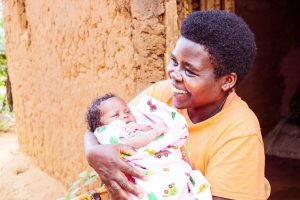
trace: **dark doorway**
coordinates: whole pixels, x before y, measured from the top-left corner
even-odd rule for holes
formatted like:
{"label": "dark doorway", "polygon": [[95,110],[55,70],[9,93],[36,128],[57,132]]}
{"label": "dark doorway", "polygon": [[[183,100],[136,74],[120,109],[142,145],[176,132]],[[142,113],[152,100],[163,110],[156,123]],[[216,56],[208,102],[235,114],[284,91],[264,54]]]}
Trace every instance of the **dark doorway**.
{"label": "dark doorway", "polygon": [[[300,84],[300,17],[299,13],[300,7],[300,1],[296,0],[236,0],[235,5],[236,14],[242,16],[255,33],[256,37],[258,52],[256,61],[252,71],[238,89],[239,93],[247,102],[257,115],[260,121],[262,128],[262,132],[264,136],[268,135],[281,120],[288,117],[291,112],[289,105]],[[292,200],[300,199],[300,159],[283,158],[266,155],[266,178],[270,181],[272,189],[270,199],[273,200]],[[290,144],[294,148],[300,148]]]}

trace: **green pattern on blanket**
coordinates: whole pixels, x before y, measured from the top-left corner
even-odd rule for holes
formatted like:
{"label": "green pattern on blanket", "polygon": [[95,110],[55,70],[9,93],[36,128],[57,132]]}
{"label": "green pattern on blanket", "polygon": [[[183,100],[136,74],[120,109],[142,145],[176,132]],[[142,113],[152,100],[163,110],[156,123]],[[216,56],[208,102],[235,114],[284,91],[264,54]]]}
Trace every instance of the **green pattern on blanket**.
{"label": "green pattern on blanket", "polygon": [[105,132],[105,130],[107,127],[107,125],[103,125],[105,126],[101,126],[97,128],[97,132],[100,133],[102,133],[104,130]]}
{"label": "green pattern on blanket", "polygon": [[110,144],[117,144],[118,142],[118,138],[117,138],[114,136],[113,135],[110,139]]}

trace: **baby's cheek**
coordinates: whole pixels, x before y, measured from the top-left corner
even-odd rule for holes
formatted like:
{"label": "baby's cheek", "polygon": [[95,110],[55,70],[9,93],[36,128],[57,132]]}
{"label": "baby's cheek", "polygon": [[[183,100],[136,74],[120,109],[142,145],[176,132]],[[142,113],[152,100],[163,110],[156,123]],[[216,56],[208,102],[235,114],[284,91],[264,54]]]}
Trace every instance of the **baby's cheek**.
{"label": "baby's cheek", "polygon": [[130,117],[132,122],[136,122],[136,118],[131,114],[130,116],[132,117]]}

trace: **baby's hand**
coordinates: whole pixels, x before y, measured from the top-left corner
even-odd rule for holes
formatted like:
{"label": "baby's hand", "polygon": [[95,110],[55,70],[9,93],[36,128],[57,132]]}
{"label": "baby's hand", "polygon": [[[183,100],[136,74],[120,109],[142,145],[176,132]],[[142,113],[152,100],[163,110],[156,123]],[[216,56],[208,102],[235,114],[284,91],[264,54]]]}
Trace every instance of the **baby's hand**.
{"label": "baby's hand", "polygon": [[134,133],[136,130],[139,130],[139,125],[138,124],[134,122],[129,122],[131,123],[126,124],[125,131],[126,129],[126,132]]}

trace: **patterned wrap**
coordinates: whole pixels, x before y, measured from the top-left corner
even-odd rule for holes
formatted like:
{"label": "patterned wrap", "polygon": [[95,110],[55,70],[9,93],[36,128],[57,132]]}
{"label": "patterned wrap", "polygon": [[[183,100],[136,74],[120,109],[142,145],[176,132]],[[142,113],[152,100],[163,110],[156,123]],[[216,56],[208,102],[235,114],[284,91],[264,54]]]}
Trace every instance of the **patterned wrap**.
{"label": "patterned wrap", "polygon": [[[192,170],[190,165],[182,159],[182,154],[180,149],[184,144],[188,136],[188,130],[185,118],[173,108],[149,96],[144,96],[140,101],[137,106],[131,109],[137,120],[137,123],[148,125],[153,127],[158,120],[163,120],[167,126],[166,133],[155,139],[144,147],[137,150],[137,154],[123,157],[132,165],[143,171],[148,176],[148,180],[144,181],[130,177],[129,179],[137,184],[145,192],[144,199],[151,200],[163,199],[190,200],[200,199],[208,200],[212,199],[208,182],[199,170]],[[124,133],[126,124],[122,121],[114,121],[107,125],[98,127],[94,133],[98,140],[102,144],[111,144],[122,143],[120,138],[130,133]],[[132,200],[137,198],[132,196]]]}

